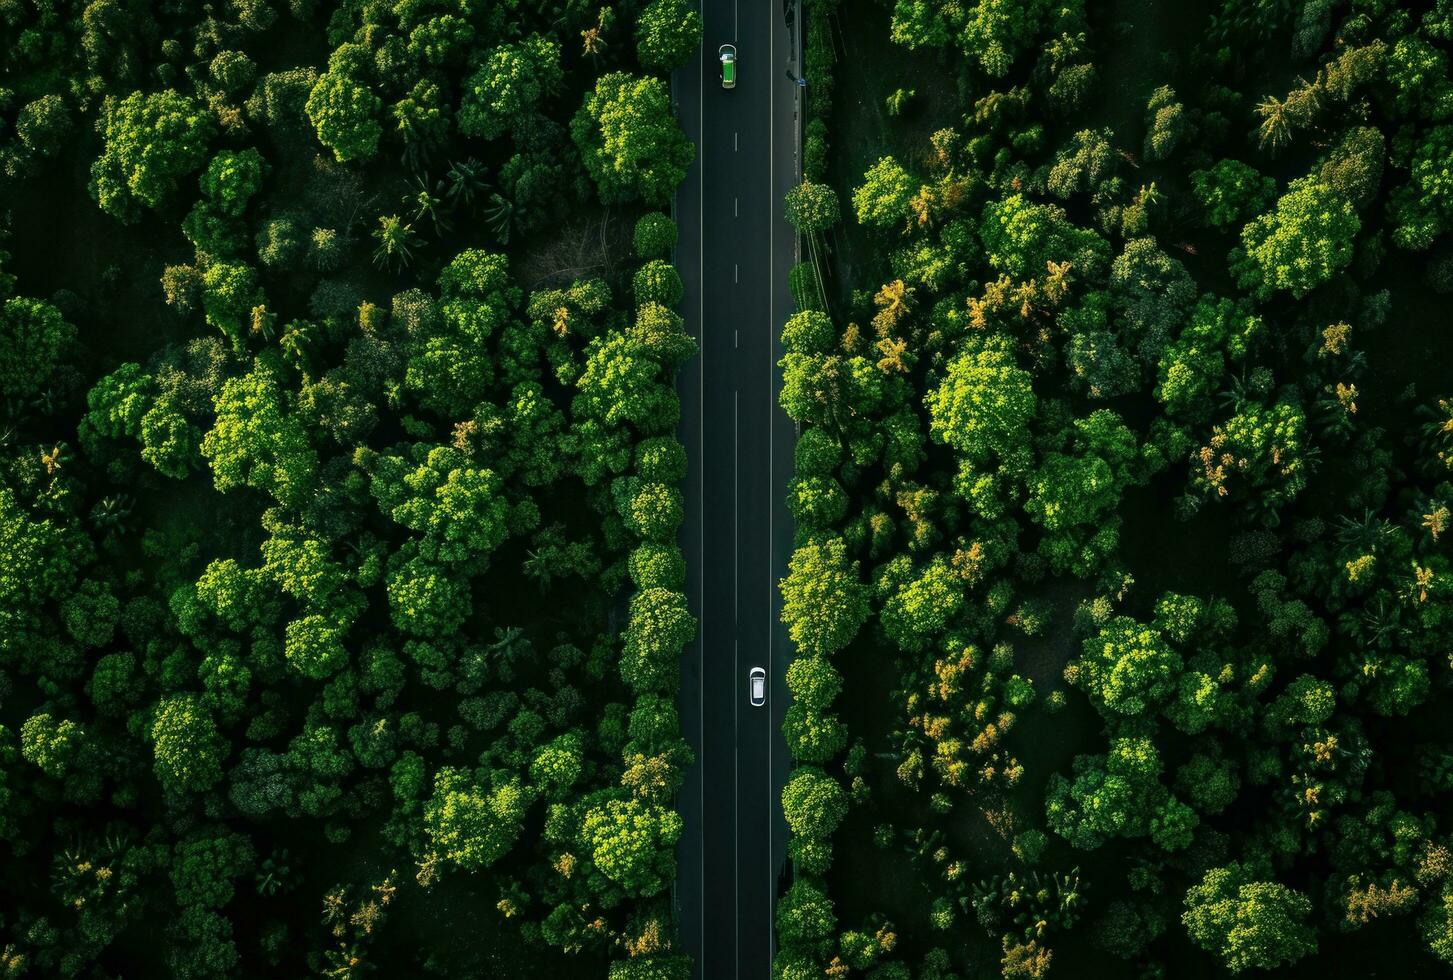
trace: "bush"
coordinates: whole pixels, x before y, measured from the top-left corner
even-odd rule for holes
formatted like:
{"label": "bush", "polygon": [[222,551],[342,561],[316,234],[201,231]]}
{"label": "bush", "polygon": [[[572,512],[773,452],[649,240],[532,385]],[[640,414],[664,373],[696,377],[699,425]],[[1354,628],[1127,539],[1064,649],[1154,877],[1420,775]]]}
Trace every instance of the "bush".
{"label": "bush", "polygon": [[789,287],[798,311],[816,310],[820,311],[824,309],[821,301],[817,273],[810,263],[802,262],[794,265],[789,272]]}
{"label": "bush", "polygon": [[805,130],[803,156],[803,171],[805,180],[819,182],[826,178],[830,145],[828,137],[828,127],[822,119],[814,118],[807,123]]}
{"label": "bush", "polygon": [[1440,294],[1445,294],[1453,293],[1453,251],[1445,251],[1430,260],[1426,268],[1424,280],[1431,289]]}
{"label": "bush", "polygon": [[334,271],[342,265],[346,250],[346,240],[333,228],[317,227],[311,232],[308,243],[307,260],[315,270],[325,273]]}
{"label": "bush", "polygon": [[668,215],[658,212],[651,212],[642,216],[636,223],[633,242],[635,253],[640,260],[668,259],[675,247],[678,239],[678,226]]}
{"label": "bush", "polygon": [[284,270],[297,261],[303,254],[302,232],[296,219],[291,216],[278,216],[266,221],[256,237],[256,245],[259,263],[270,268]]}
{"label": "bush", "polygon": [[677,305],[682,299],[684,288],[680,275],[672,264],[667,261],[656,259],[648,262],[637,270],[633,278],[633,289],[638,307],[656,303],[669,308]]}
{"label": "bush", "polygon": [[901,116],[914,102],[917,94],[916,89],[906,89],[898,88],[885,99],[885,108],[889,116],[894,117]]}
{"label": "bush", "polygon": [[828,230],[840,220],[841,211],[836,192],[828,185],[806,180],[789,190],[785,197],[786,220],[800,234],[814,234]]}
{"label": "bush", "polygon": [[679,591],[685,588],[685,562],[680,549],[673,544],[646,542],[632,551],[628,561],[628,569],[631,580],[638,590],[658,588]]}

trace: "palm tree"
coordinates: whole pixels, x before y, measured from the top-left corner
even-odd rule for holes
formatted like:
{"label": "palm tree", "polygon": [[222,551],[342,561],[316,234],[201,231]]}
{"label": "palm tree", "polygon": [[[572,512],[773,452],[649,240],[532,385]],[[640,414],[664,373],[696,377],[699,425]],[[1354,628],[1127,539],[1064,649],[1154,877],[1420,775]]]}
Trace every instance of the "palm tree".
{"label": "palm tree", "polygon": [[1429,503],[1430,509],[1426,512],[1418,515],[1421,519],[1421,526],[1429,532],[1432,540],[1436,542],[1440,536],[1453,522],[1453,514],[1447,506],[1431,501]]}
{"label": "palm tree", "polygon": [[420,239],[414,234],[412,225],[397,215],[379,217],[379,227],[373,232],[373,236],[379,243],[374,253],[375,264],[383,268],[393,268],[395,264],[406,267],[413,259],[413,250],[421,244]]}
{"label": "palm tree", "polygon": [[1291,133],[1292,114],[1288,109],[1287,102],[1267,95],[1254,109],[1261,120],[1257,132],[1260,147],[1273,153],[1277,152],[1290,141]]}
{"label": "palm tree", "polygon": [[599,9],[596,25],[581,31],[582,43],[582,53],[594,60],[598,60],[602,54],[605,48],[609,46],[605,38],[605,34],[609,29],[613,20],[613,10],[607,6]]}
{"label": "palm tree", "polygon": [[411,192],[403,196],[402,203],[406,206],[412,208],[412,221],[421,221],[427,218],[431,221],[437,237],[450,230],[452,226],[442,210],[442,201],[436,192],[444,189],[442,183],[436,184],[432,190],[426,176],[419,176],[414,179]]}
{"label": "palm tree", "polygon": [[886,335],[911,308],[914,290],[906,285],[901,278],[883,285],[873,298],[879,312],[874,319],[875,326],[878,326],[880,335]]}
{"label": "palm tree", "polygon": [[1339,544],[1352,548],[1362,553],[1374,553],[1394,535],[1396,529],[1392,523],[1378,516],[1371,509],[1367,509],[1360,518],[1356,519],[1343,515],[1339,518],[1336,535]]}
{"label": "palm tree", "polygon": [[522,222],[524,210],[514,201],[497,192],[491,192],[489,205],[484,210],[485,219],[492,233],[502,246],[508,246],[512,231]]}
{"label": "palm tree", "polygon": [[125,494],[115,494],[104,497],[95,504],[90,513],[90,520],[97,531],[103,532],[123,530],[131,517],[133,506],[131,499]]}
{"label": "palm tree", "polygon": [[476,197],[484,194],[489,186],[484,174],[484,165],[471,157],[461,161],[452,161],[445,176],[444,183],[446,187],[445,196],[452,206],[471,207]]}

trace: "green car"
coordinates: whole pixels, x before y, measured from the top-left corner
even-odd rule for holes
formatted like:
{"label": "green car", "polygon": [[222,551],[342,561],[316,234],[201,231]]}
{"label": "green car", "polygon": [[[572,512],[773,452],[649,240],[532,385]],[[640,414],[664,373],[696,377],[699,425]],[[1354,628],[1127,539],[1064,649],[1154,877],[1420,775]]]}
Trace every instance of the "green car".
{"label": "green car", "polygon": [[730,44],[723,44],[719,49],[719,58],[721,65],[721,72],[722,88],[731,89],[735,87],[737,54],[735,46]]}

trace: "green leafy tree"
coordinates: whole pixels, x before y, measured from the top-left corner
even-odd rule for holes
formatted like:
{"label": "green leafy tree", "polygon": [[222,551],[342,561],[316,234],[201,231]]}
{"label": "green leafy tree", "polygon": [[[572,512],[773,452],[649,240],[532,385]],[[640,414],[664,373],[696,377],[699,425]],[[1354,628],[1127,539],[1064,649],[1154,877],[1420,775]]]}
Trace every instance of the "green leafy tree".
{"label": "green leafy tree", "polygon": [[502,481],[494,471],[473,466],[468,456],[454,447],[434,446],[420,464],[414,467],[405,459],[393,456],[379,457],[373,468],[371,490],[382,511],[400,524],[424,535],[420,552],[427,559],[447,563],[459,563],[487,557],[505,540],[513,527],[513,510],[504,496]]}
{"label": "green leafy tree", "polygon": [[1251,868],[1236,863],[1208,870],[1200,882],[1187,890],[1182,920],[1192,941],[1219,958],[1224,967],[1234,974],[1250,969],[1272,969],[1296,961],[1316,950],[1315,935],[1305,922],[1312,911],[1311,903],[1304,895],[1276,881],[1258,880]]}
{"label": "green leafy tree", "polygon": [[[909,222],[911,199],[918,189],[917,182],[891,155],[879,159],[864,175],[863,182],[853,191],[853,205],[859,223],[867,227],[882,230],[906,230]],[[818,215],[815,207],[812,216]]]}
{"label": "green leafy tree", "polygon": [[1196,287],[1184,266],[1161,250],[1154,239],[1146,237],[1131,240],[1112,265],[1110,280],[1112,299],[1121,316],[1121,330],[1128,345],[1138,349],[1148,360],[1159,354],[1196,299]]}
{"label": "green leafy tree", "polygon": [[1174,90],[1169,85],[1159,87],[1152,93],[1146,108],[1147,133],[1143,148],[1146,159],[1156,161],[1168,159],[1191,131],[1190,116],[1185,107],[1176,97]]}
{"label": "green leafy tree", "polygon": [[832,901],[818,883],[806,878],[797,878],[777,904],[775,917],[779,942],[789,948],[799,947],[811,950],[819,955],[825,954],[830,940],[836,933],[837,921]]}
{"label": "green leafy tree", "polygon": [[684,826],[681,816],[667,807],[634,799],[626,800],[612,799],[586,810],[581,823],[581,842],[597,868],[629,896],[640,897],[658,894],[668,888],[676,872],[674,848],[680,837]]}
{"label": "green leafy tree", "polygon": [[200,179],[201,192],[221,213],[235,218],[242,216],[248,203],[260,191],[266,165],[256,148],[249,147],[239,152],[224,150],[214,156]]}
{"label": "green leafy tree", "polygon": [[20,727],[20,756],[53,780],[65,780],[84,765],[88,751],[88,732],[73,719],[61,718],[49,712],[40,712],[29,717]]}
{"label": "green leafy tree", "polygon": [[1031,279],[1045,274],[1048,262],[1069,263],[1071,270],[1078,276],[1092,281],[1103,275],[1109,260],[1109,248],[1096,232],[1073,225],[1064,210],[1052,204],[1034,204],[1021,194],[1014,194],[1004,199],[990,202],[985,206],[979,225],[979,236],[983,244],[986,259],[993,268],[1017,279]]}
{"label": "green leafy tree", "polygon": [[201,905],[192,905],[183,909],[175,921],[169,924],[166,933],[171,942],[167,951],[167,960],[174,976],[191,980],[216,980],[235,975],[239,967],[240,955],[234,942],[231,919]]}
{"label": "green leafy tree", "polygon": [[1107,181],[1113,179],[1119,158],[1113,146],[1114,134],[1109,128],[1096,131],[1082,130],[1074,134],[1067,146],[1057,151],[1054,164],[1051,168],[1047,180],[1047,188],[1052,195],[1066,200],[1078,193],[1098,194]]}
{"label": "green leafy tree", "polygon": [[320,614],[311,614],[288,623],[285,636],[284,656],[288,664],[304,676],[317,680],[327,679],[348,663],[348,652],[342,641],[347,625]]}
{"label": "green leafy tree", "polygon": [[1184,418],[1201,418],[1210,412],[1212,397],[1219,392],[1230,364],[1244,361],[1251,344],[1264,334],[1262,319],[1246,303],[1207,294],[1201,297],[1191,311],[1189,321],[1177,337],[1160,352],[1157,363],[1157,386],[1153,394],[1165,405],[1168,415]]}
{"label": "green leafy tree", "polygon": [[1051,829],[1079,849],[1098,849],[1108,838],[1152,836],[1156,843],[1168,851],[1186,847],[1196,822],[1195,813],[1168,793],[1158,780],[1163,767],[1158,751],[1149,737],[1113,737],[1107,755],[1080,755],[1074,759],[1072,781],[1058,773],[1052,774],[1045,793],[1047,822]]}
{"label": "green leafy tree", "polygon": [[[1349,128],[1323,161],[1318,172],[1318,179],[1344,197],[1358,210],[1364,210],[1376,200],[1381,184],[1386,161],[1386,140],[1381,131],[1368,125]],[[1431,168],[1428,161],[1414,163],[1414,169],[1427,174]],[[1443,137],[1445,145],[1453,134],[1445,133]],[[1393,241],[1398,241],[1396,228]]]}
{"label": "green leafy tree", "polygon": [[152,465],[159,472],[173,479],[182,479],[202,466],[200,448],[204,433],[177,408],[177,399],[169,395],[162,395],[142,417],[140,424],[141,458]]}
{"label": "green leafy tree", "polygon": [[259,363],[250,374],[226,382],[215,400],[216,422],[202,440],[201,451],[212,469],[214,484],[223,493],[245,484],[271,494],[284,506],[300,507],[315,489],[319,463],[299,417],[288,409],[285,390],[274,375]]}
{"label": "green leafy tree", "polygon": [[561,800],[568,796],[572,788],[583,775],[584,741],[582,734],[576,730],[561,734],[534,752],[530,762],[529,773],[532,784],[540,788],[547,798]]}
{"label": "green leafy tree", "polygon": [[1190,175],[1193,195],[1203,210],[1204,220],[1215,228],[1225,230],[1242,223],[1264,211],[1271,203],[1275,195],[1276,182],[1246,163],[1225,157],[1209,168],[1192,171]]}
{"label": "green leafy tree", "polygon": [[107,103],[102,114],[103,151],[91,168],[91,191],[102,210],[129,224],[140,218],[139,205],[156,210],[175,192],[180,179],[200,168],[216,126],[210,112],[196,101],[170,89],[153,93],[134,92],[121,100]]}
{"label": "green leafy tree", "polygon": [[1214,815],[1223,811],[1235,801],[1240,784],[1235,762],[1215,752],[1199,752],[1191,756],[1177,773],[1176,786],[1192,804],[1204,813]]}
{"label": "green leafy tree", "polygon": [[1445,883],[1439,892],[1427,904],[1419,920],[1419,929],[1422,937],[1435,957],[1445,964],[1453,964],[1453,887]]}
{"label": "green leafy tree", "polygon": [[828,185],[805,180],[788,191],[785,198],[786,218],[795,230],[804,234],[818,234],[826,231],[836,224],[842,216],[836,192]]}
{"label": "green leafy tree", "polygon": [[423,806],[423,828],[433,849],[445,860],[466,871],[476,871],[489,867],[510,851],[521,832],[523,820],[531,802],[532,794],[517,778],[499,774],[499,778],[485,781],[476,773],[446,765],[435,774],[433,792]]}
{"label": "green leafy tree", "polygon": [[787,708],[782,725],[782,732],[792,758],[799,762],[821,765],[829,762],[844,750],[848,743],[848,729],[835,715],[812,710],[803,705],[795,703]]}
{"label": "green leafy tree", "polygon": [[152,377],[144,372],[139,364],[128,361],[97,381],[86,395],[88,411],[83,421],[83,433],[87,430],[108,438],[139,437],[142,418],[147,412],[155,396],[155,386]]}
{"label": "green leafy tree", "polygon": [[963,608],[965,591],[963,579],[941,554],[929,562],[916,577],[908,578],[884,603],[880,618],[885,632],[892,641],[904,650],[921,650],[938,640],[941,632],[951,624]]}
{"label": "green leafy tree", "polygon": [[[1401,248],[1416,251],[1428,249],[1440,234],[1445,233],[1453,217],[1453,179],[1445,164],[1453,148],[1453,125],[1439,125],[1424,132],[1412,151],[1408,182],[1394,190],[1388,200],[1388,216],[1393,225],[1392,240]],[[1380,131],[1372,130],[1380,139]]]}
{"label": "green leafy tree", "polygon": [[63,145],[66,138],[70,136],[74,128],[69,110],[63,96],[50,92],[33,100],[21,107],[16,119],[16,134],[23,145],[33,152],[43,157],[53,156]]}
{"label": "green leafy tree", "polygon": [[1075,661],[1075,683],[1083,689],[1102,713],[1132,717],[1145,715],[1174,696],[1183,664],[1182,658],[1167,642],[1158,630],[1122,616],[1112,619],[1095,636],[1084,641],[1081,657]]}
{"label": "green leafy tree", "polygon": [[26,398],[38,393],[71,351],[77,336],[76,328],[67,322],[56,307],[44,301],[15,296],[5,300],[0,312],[0,398]]}
{"label": "green leafy tree", "polygon": [[654,303],[668,308],[676,306],[681,300],[684,289],[680,275],[670,263],[663,260],[652,260],[643,264],[632,277],[632,285],[637,304],[642,306]]}
{"label": "green leafy tree", "polygon": [[676,245],[679,231],[675,222],[666,214],[658,212],[650,212],[638,219],[634,230],[633,243],[635,254],[640,259],[645,260],[669,258]]}
{"label": "green leafy tree", "polygon": [[615,427],[627,422],[648,433],[668,431],[679,415],[679,402],[663,377],[662,366],[639,340],[625,333],[613,331],[591,340],[586,350],[585,367],[577,379],[574,409],[577,415],[599,420],[607,426]]}
{"label": "green leafy tree", "polygon": [[869,617],[868,588],[861,580],[857,562],[851,560],[845,543],[840,537],[810,541],[797,548],[790,558],[788,576],[779,583],[783,598],[782,621],[787,624],[792,641],[805,653],[831,653],[848,645]]}
{"label": "green leafy tree", "polygon": [[222,778],[222,764],[227,754],[227,746],[217,729],[215,723],[199,697],[193,694],[180,694],[162,698],[157,704],[149,735],[154,745],[155,772],[163,787],[171,792],[190,791],[199,792],[208,790]]}
{"label": "green leafy tree", "polygon": [[677,487],[662,483],[642,483],[634,481],[634,490],[625,501],[622,516],[627,526],[645,541],[663,544],[674,542],[678,531],[684,520],[684,507],[681,492]]}
{"label": "green leafy tree", "polygon": [[701,15],[687,0],[651,0],[639,14],[636,24],[637,52],[641,65],[648,69],[668,72],[685,64],[702,41],[703,27]]}
{"label": "green leafy tree", "polygon": [[837,781],[819,769],[805,766],[797,768],[782,790],[782,805],[785,818],[793,835],[809,839],[823,840],[830,837],[847,813],[848,805],[847,795]]}
{"label": "green leafy tree", "polygon": [[983,465],[995,459],[1012,463],[1019,463],[1024,455],[1023,431],[1036,412],[1037,404],[1030,373],[1017,366],[1008,345],[991,340],[984,343],[976,350],[968,349],[950,361],[944,379],[926,397],[930,420],[930,435],[938,442],[948,444],[972,463]]}
{"label": "green leafy tree", "polygon": [[34,515],[21,505],[11,487],[0,487],[0,650],[13,656],[32,646],[42,631],[39,616],[42,605],[69,594],[77,580],[79,568],[91,557],[90,543],[75,525],[43,515]]}
{"label": "green leafy tree", "polygon": [[1028,479],[1025,511],[1048,532],[1041,542],[1039,550],[1056,570],[1068,569],[1079,575],[1090,574],[1113,546],[1115,523],[1105,519],[1117,507],[1124,489],[1135,480],[1133,469],[1138,457],[1135,437],[1114,412],[1102,409],[1074,422],[1067,452],[1049,452]]}
{"label": "green leafy tree", "polygon": [[391,561],[387,581],[387,592],[391,617],[395,626],[407,634],[422,637],[446,636],[456,631],[472,611],[471,589],[467,579],[405,549],[397,552]]}
{"label": "green leafy tree", "polygon": [[1197,450],[1192,459],[1192,486],[1208,497],[1250,500],[1266,519],[1274,521],[1278,510],[1297,496],[1307,484],[1310,449],[1306,416],[1300,408],[1287,402],[1280,402],[1270,408],[1252,402],[1221,425],[1215,426],[1206,445]]}
{"label": "green leafy tree", "polygon": [[370,160],[376,153],[383,130],[379,119],[383,103],[366,85],[342,71],[331,68],[319,77],[308,96],[305,106],[306,115],[314,128],[319,142],[331,150],[339,162]]}
{"label": "green leafy tree", "polygon": [[682,648],[695,637],[697,623],[687,608],[685,596],[678,592],[660,588],[641,590],[632,597],[620,663],[621,676],[637,692],[673,690],[677,683],[679,656]]}
{"label": "green leafy tree", "polygon": [[222,831],[208,835],[200,834],[177,845],[174,852],[170,875],[178,902],[183,906],[224,907],[230,903],[235,893],[234,879],[251,871],[256,862],[256,855],[249,839],[240,834]]}
{"label": "green leafy tree", "polygon": [[1362,224],[1350,202],[1326,185],[1305,178],[1293,181],[1286,194],[1279,199],[1274,211],[1254,219],[1241,230],[1241,245],[1230,252],[1229,265],[1240,286],[1265,300],[1281,289],[1289,291],[1294,298],[1301,298],[1351,264],[1354,242]]}
{"label": "green leafy tree", "polygon": [[684,177],[696,151],[671,114],[668,88],[658,78],[636,78],[622,72],[601,76],[570,124],[571,133],[588,173],[595,181],[602,203],[611,204],[640,200],[651,207],[663,205]]}
{"label": "green leafy tree", "polygon": [[490,51],[478,68],[465,82],[458,117],[460,132],[489,140],[496,139],[507,132],[513,132],[517,137],[528,132],[542,101],[558,89],[563,80],[560,45],[552,39],[536,34],[527,37],[518,43],[504,43]]}
{"label": "green leafy tree", "polygon": [[202,304],[208,323],[231,339],[234,349],[240,350],[254,324],[253,312],[264,303],[264,296],[258,283],[256,271],[246,263],[226,261],[213,261],[206,266],[201,276]]}
{"label": "green leafy tree", "polygon": [[923,46],[942,46],[954,43],[987,75],[998,78],[1007,74],[1020,54],[1031,47],[1056,15],[1069,15],[1080,10],[1079,4],[1062,7],[1046,0],[1012,3],[1005,0],[979,0],[973,4],[944,5],[921,0],[897,0],[893,10],[891,38],[913,50]]}

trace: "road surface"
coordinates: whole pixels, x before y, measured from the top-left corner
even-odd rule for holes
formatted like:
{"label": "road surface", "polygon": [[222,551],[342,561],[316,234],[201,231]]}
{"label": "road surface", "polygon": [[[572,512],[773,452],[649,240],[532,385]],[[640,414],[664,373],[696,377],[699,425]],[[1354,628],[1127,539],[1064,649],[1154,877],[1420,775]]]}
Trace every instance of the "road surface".
{"label": "road surface", "polygon": [[[682,727],[697,757],[677,802],[686,824],[678,855],[676,898],[682,945],[695,961],[695,977],[767,980],[774,947],[772,908],[784,883],[786,830],[779,797],[789,766],[780,728],[786,705],[785,674],[787,650],[777,587],[791,551],[791,530],[783,501],[792,466],[793,424],[777,406],[780,326],[791,311],[786,275],[796,256],[796,239],[782,217],[782,195],[798,181],[797,121],[799,89],[787,75],[801,63],[782,0],[701,0],[705,41],[695,60],[674,74],[673,89],[683,127],[697,145],[697,158],[675,200],[680,233],[676,259],[686,287],[682,310],[701,353],[683,368],[678,383],[682,401],[681,439],[688,449],[687,516],[682,538],[688,565],[688,596],[699,623],[698,639],[682,658]],[[738,84],[729,92],[720,86],[717,50],[724,42],[737,46]],[[747,699],[747,674],[752,665],[768,668],[768,705],[754,709]]]}

